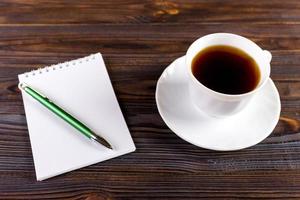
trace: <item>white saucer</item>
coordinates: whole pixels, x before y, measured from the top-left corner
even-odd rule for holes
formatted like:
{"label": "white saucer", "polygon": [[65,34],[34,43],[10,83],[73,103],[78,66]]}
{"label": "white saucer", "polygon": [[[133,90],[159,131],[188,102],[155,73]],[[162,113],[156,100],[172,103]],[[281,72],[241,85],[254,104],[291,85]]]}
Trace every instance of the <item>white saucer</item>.
{"label": "white saucer", "polygon": [[158,81],[156,89],[156,101],[159,112],[161,116],[169,128],[180,137],[190,143],[203,148],[223,151],[236,150],[252,146],[260,142],[271,134],[279,119],[281,106],[278,92],[271,78],[261,91],[255,95],[251,101],[243,111],[235,115],[221,119],[208,116],[200,111],[194,106],[189,97],[186,69],[184,63],[184,56],[177,59],[165,69]]}

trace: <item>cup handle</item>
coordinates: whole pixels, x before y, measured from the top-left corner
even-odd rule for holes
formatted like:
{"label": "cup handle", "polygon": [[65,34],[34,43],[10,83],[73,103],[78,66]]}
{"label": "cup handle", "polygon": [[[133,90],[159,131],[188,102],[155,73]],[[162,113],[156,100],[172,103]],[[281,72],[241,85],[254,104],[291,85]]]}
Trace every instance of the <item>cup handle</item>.
{"label": "cup handle", "polygon": [[264,57],[266,58],[269,63],[270,63],[272,58],[272,54],[267,50],[263,50]]}

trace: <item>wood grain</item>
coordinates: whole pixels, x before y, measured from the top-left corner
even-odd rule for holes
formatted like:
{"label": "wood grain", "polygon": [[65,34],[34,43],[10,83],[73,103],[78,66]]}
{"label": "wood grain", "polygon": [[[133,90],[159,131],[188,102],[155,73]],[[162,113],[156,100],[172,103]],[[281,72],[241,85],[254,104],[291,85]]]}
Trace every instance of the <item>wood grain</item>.
{"label": "wood grain", "polygon": [[143,24],[146,23],[163,23],[167,22],[172,23],[227,23],[238,22],[245,26],[249,23],[257,22],[262,23],[298,23],[300,18],[299,13],[300,6],[297,0],[290,0],[286,3],[279,0],[265,1],[267,0],[252,0],[248,2],[232,0],[214,0],[210,1],[202,0],[191,0],[187,2],[178,0],[143,0],[145,1],[134,0],[96,1],[98,0],[88,1],[84,1],[76,0],[72,1],[64,0],[41,1],[29,0],[25,1],[21,0],[2,0],[0,3],[0,23],[5,24],[76,24],[121,23]]}
{"label": "wood grain", "polygon": [[[0,199],[140,199],[232,199],[300,199],[300,36],[300,2],[295,0],[283,2],[278,0],[270,1],[220,1],[216,0],[210,1],[164,1],[160,0],[152,1],[123,0],[111,1],[44,1],[0,0]],[[281,118],[273,133],[261,143],[250,148],[233,152],[215,152],[196,147],[182,140],[169,130],[158,114],[154,97],[156,82],[165,67],[178,57],[184,55],[187,48],[197,38],[213,32],[232,32],[250,38],[263,48],[271,51],[273,56],[271,75],[279,91],[282,103]],[[17,87],[17,75],[30,70],[84,56],[96,52],[101,52],[107,65],[110,76],[124,115],[137,148],[136,152],[111,160],[84,168],[41,182],[36,182],[33,162],[22,100]]]}

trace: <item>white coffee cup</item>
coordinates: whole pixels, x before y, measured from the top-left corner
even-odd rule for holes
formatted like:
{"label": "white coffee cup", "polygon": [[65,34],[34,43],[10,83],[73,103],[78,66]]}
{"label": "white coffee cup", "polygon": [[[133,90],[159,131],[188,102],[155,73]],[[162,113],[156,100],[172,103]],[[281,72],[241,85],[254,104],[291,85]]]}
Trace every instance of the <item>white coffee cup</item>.
{"label": "white coffee cup", "polygon": [[[254,95],[261,90],[268,80],[270,75],[270,64],[272,56],[270,52],[266,50],[262,50],[260,47],[250,40],[244,37],[238,35],[227,33],[214,33],[202,37],[196,40],[188,49],[186,55],[186,64],[188,73],[189,85],[189,90],[191,98],[196,107],[203,112],[209,115],[217,117],[224,117],[232,115],[237,113],[243,109],[249,102]],[[235,95],[219,93],[205,86],[200,82],[196,79],[192,72],[192,61],[195,56],[203,49],[209,46],[213,46],[214,45],[226,45],[235,47],[241,49],[249,55],[255,60],[258,65],[260,72],[261,76],[260,81],[254,90],[246,93]]]}

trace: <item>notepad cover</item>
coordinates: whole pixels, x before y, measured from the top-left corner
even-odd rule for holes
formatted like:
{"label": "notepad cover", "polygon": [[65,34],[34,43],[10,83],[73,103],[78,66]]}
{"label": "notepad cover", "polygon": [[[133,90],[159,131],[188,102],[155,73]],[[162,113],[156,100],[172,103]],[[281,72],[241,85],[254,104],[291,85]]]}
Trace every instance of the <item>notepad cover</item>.
{"label": "notepad cover", "polygon": [[92,142],[75,129],[46,108],[26,93],[22,92],[23,99],[26,117],[32,150],[37,180],[42,180],[67,172],[119,156],[126,154],[135,150],[135,146],[121,111],[100,52],[80,59],[48,67],[19,75],[19,81],[25,83],[44,94],[50,99],[104,138],[113,146],[114,150],[110,150],[101,145]]}

